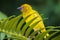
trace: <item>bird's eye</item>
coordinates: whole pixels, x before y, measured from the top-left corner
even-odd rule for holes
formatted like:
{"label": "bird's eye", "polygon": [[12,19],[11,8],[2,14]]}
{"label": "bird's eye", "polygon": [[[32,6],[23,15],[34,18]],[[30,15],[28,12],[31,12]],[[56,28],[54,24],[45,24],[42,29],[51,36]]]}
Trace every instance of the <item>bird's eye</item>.
{"label": "bird's eye", "polygon": [[21,6],[20,10],[24,9],[22,8]]}

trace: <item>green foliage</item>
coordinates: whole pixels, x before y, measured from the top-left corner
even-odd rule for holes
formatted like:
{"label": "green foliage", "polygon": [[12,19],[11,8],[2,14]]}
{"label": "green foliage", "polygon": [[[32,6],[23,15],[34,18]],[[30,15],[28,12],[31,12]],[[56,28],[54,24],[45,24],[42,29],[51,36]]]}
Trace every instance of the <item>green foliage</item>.
{"label": "green foliage", "polygon": [[57,36],[51,40],[60,40],[60,35]]}
{"label": "green foliage", "polygon": [[[2,22],[1,20],[7,18],[7,17],[4,13],[0,11],[0,20]],[[0,40],[1,40],[5,37],[5,33],[1,33],[0,31]],[[1,23],[0,22],[0,24],[1,24]],[[3,25],[3,24],[2,23],[2,25]]]}
{"label": "green foliage", "polygon": [[0,20],[4,18],[8,18],[7,17],[4,13],[0,11]]}
{"label": "green foliage", "polygon": [[[30,26],[32,26],[27,29],[28,26],[33,20],[36,19],[37,17],[34,18],[34,19],[31,20],[32,20],[25,24],[23,27],[22,30],[19,29],[22,27],[23,24],[25,21],[30,15],[29,16],[21,20],[19,23],[19,24],[18,24],[19,19],[21,19],[22,15],[20,15],[16,17],[15,16],[11,16],[11,17],[7,18],[0,21],[0,32],[2,32],[11,35],[11,37],[7,37],[7,38],[10,38],[14,40],[15,39],[15,40],[31,40],[34,39],[34,40],[43,40],[44,39],[44,40],[49,40],[51,37],[54,36],[56,33],[60,32],[60,30],[58,31],[55,30],[56,32],[50,34],[51,35],[44,39],[44,37],[46,35],[46,33],[52,32],[51,31],[53,31],[55,28],[60,28],[60,27],[54,27],[54,26],[45,27],[50,29],[47,29],[47,32],[43,32],[43,33],[41,33],[36,36],[34,35],[37,33],[41,30],[33,31],[33,33],[31,33],[31,35],[29,35],[30,33],[33,28],[35,25],[38,24],[39,21]],[[59,36],[56,37],[58,39]],[[26,33],[25,33],[25,30],[26,30]],[[26,34],[24,35],[24,33]],[[1,22],[2,21],[2,22]],[[18,25],[17,25],[18,24]],[[27,30],[26,30],[27,29]],[[41,29],[42,30],[42,29]],[[58,30],[58,29],[57,30]],[[6,38],[5,38],[6,39]],[[53,40],[53,39],[52,39]],[[55,40],[55,39],[54,40]]]}

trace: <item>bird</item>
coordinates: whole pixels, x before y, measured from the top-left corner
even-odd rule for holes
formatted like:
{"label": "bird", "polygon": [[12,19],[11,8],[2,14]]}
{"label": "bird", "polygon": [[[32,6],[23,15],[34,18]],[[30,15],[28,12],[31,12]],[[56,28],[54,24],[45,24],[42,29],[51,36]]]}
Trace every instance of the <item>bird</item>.
{"label": "bird", "polygon": [[[42,29],[40,32],[43,33],[43,32],[46,32],[46,29],[44,24],[43,19],[40,14],[38,13],[38,11],[35,10],[35,9],[33,9],[31,5],[28,4],[22,4],[20,7],[17,8],[18,9],[22,12],[22,15],[24,19],[25,17],[27,17],[28,15],[33,14],[30,16],[25,20],[27,24],[30,20],[33,19],[34,17],[38,17],[29,26],[31,26],[34,23],[38,21],[40,21],[33,29],[34,31],[40,30],[39,29]],[[47,33],[46,36],[43,37],[45,38],[50,35]],[[44,28],[43,30],[42,28]],[[41,21],[40,20],[41,20]]]}

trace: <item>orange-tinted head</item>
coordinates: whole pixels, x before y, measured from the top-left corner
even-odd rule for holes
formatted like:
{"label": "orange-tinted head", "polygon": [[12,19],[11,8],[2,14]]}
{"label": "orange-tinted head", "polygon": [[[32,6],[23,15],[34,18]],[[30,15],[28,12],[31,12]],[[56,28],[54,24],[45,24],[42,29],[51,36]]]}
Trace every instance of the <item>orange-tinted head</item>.
{"label": "orange-tinted head", "polygon": [[33,9],[32,8],[29,4],[24,4],[19,7],[17,8],[22,12],[27,12]]}

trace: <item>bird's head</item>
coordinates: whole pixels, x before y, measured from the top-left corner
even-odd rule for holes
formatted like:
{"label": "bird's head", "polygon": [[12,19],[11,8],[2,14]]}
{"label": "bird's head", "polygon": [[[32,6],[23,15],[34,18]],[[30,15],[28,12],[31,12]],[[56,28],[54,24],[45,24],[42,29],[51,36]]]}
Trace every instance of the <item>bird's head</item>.
{"label": "bird's head", "polygon": [[32,10],[32,7],[28,4],[25,4],[21,5],[21,6],[16,9],[18,9],[22,12],[28,12]]}

